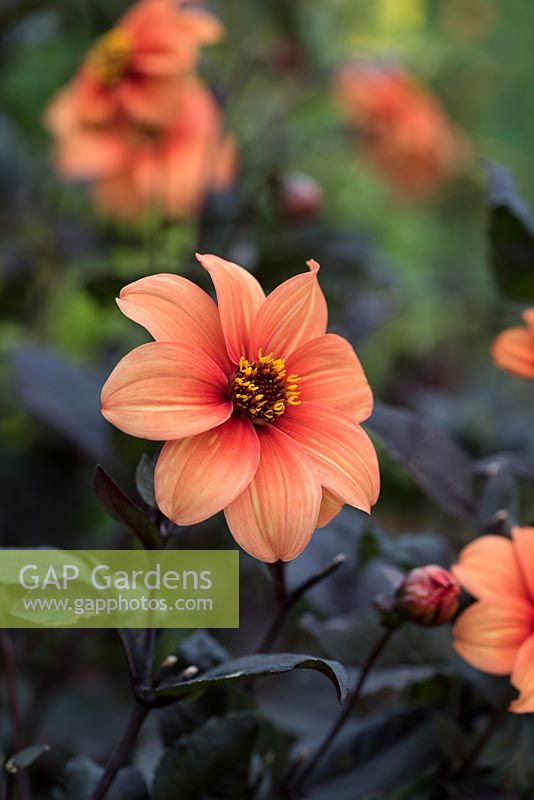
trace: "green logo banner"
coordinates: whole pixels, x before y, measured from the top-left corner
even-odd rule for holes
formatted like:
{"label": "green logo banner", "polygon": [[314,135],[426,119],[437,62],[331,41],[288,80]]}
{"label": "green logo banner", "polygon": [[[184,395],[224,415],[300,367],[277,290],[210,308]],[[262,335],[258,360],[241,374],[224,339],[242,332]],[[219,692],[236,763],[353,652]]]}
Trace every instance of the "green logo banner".
{"label": "green logo banner", "polygon": [[205,550],[185,551],[43,550],[1,550],[0,559],[0,628],[110,628],[114,627],[125,628],[239,628],[239,552]]}

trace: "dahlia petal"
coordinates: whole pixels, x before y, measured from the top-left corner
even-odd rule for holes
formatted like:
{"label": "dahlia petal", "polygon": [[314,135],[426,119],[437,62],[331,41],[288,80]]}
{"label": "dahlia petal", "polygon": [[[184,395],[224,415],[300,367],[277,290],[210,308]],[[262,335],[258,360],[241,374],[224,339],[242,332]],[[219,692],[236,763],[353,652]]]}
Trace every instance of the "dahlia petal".
{"label": "dahlia petal", "polygon": [[216,143],[210,171],[210,187],[213,192],[222,192],[231,187],[235,180],[239,165],[238,149],[236,139],[231,135],[225,135]]}
{"label": "dahlia petal", "polygon": [[495,675],[509,675],[513,668],[519,648],[515,646],[496,648],[483,646],[456,639],[453,643],[453,647],[460,657],[469,664],[480,671]]}
{"label": "dahlia petal", "polygon": [[316,526],[321,502],[321,488],[318,475],[306,453],[297,445],[272,425],[257,428],[261,452],[258,469],[247,489],[225,509],[225,516],[232,535],[243,549],[257,559],[270,563],[280,560],[289,561],[299,555],[306,547]]}
{"label": "dahlia petal", "polygon": [[514,526],[512,531],[513,547],[518,562],[520,574],[521,574],[530,598],[534,603],[534,527],[524,527]]}
{"label": "dahlia petal", "polygon": [[351,413],[357,422],[363,421],[371,415],[373,404],[373,395],[359,359],[348,341],[335,334],[325,334],[303,345],[293,352],[287,360],[288,374],[299,374],[299,388],[302,400],[317,403]]}
{"label": "dahlia petal", "polygon": [[328,524],[339,514],[342,509],[344,504],[331,492],[328,490],[323,488],[322,497],[319,515],[316,526],[318,528],[324,527]]}
{"label": "dahlia petal", "polygon": [[141,196],[132,180],[132,176],[126,172],[100,179],[94,183],[91,189],[91,194],[95,204],[102,213],[119,219],[134,220],[146,211],[148,207],[145,198]]}
{"label": "dahlia petal", "polygon": [[135,68],[137,73],[145,76],[166,78],[165,77],[187,72],[194,67],[197,59],[198,51],[198,47],[194,41],[185,43],[182,38],[182,50],[171,49],[170,47],[165,47],[159,52],[154,49],[135,53]]}
{"label": "dahlia petal", "polygon": [[209,295],[192,282],[178,275],[166,274],[159,274],[140,279],[128,285],[121,290],[117,303],[122,312],[129,318],[146,328],[156,341],[160,341],[189,343],[201,349],[223,368],[227,365],[226,349],[216,305]]}
{"label": "dahlia petal", "polygon": [[273,290],[260,309],[254,323],[251,351],[256,352],[261,348],[265,354],[272,352],[277,357],[285,358],[303,344],[325,333],[327,322],[327,308],[325,299],[317,280],[319,265],[314,260],[307,262],[310,271],[290,278]]}
{"label": "dahlia petal", "polygon": [[191,7],[183,11],[184,23],[187,17],[187,23],[192,35],[202,44],[210,44],[218,42],[224,36],[224,27],[220,20],[204,9]]}
{"label": "dahlia petal", "polygon": [[253,425],[246,418],[234,416],[218,427],[189,438],[165,443],[158,460],[155,473],[155,489],[158,505],[165,515],[179,525],[191,525],[207,519],[234,501],[246,488],[253,478],[258,466],[260,454],[260,445]]}
{"label": "dahlia petal", "polygon": [[52,98],[45,109],[43,116],[43,121],[46,128],[53,134],[60,137],[70,134],[77,127],[79,109],[78,98],[75,82],[72,82],[64,88],[58,91]]}
{"label": "dahlia petal", "polygon": [[287,412],[277,420],[277,427],[289,436],[305,449],[318,471],[322,486],[334,493],[341,501],[369,513],[378,498],[380,481],[378,463],[375,449],[370,439],[360,425],[341,412],[318,404],[304,402],[299,406]]}
{"label": "dahlia petal", "polygon": [[487,535],[476,539],[461,550],[458,563],[453,566],[452,571],[462,586],[472,595],[477,598],[499,598],[503,596],[526,600],[528,596],[518,560],[517,553],[511,540],[503,536],[493,535]]}
{"label": "dahlia petal", "polygon": [[521,377],[534,379],[534,335],[529,329],[521,327],[513,327],[503,331],[495,340],[492,347],[492,354],[497,366],[506,371]]}
{"label": "dahlia petal", "polygon": [[176,6],[168,0],[142,0],[128,9],[118,22],[118,27],[127,30],[136,36],[136,43],[145,36],[151,38],[154,34],[154,27],[157,30],[162,27],[162,23],[166,23],[167,29],[169,26],[169,21],[174,19],[177,13]]}
{"label": "dahlia petal", "polygon": [[521,647],[516,658],[511,677],[511,684],[520,691],[520,696],[510,704],[510,711],[517,713],[534,713],[534,635],[530,635],[526,640]]}
{"label": "dahlia petal", "polygon": [[228,395],[227,378],[215,362],[204,351],[187,344],[154,342],[138,347],[123,358],[111,373],[102,390],[102,412],[105,418],[119,429],[131,435],[154,440],[171,440],[194,436],[224,423],[231,415],[232,405]]}
{"label": "dahlia petal", "polygon": [[491,674],[503,675],[511,673],[519,648],[530,634],[534,615],[531,605],[523,600],[502,598],[479,601],[472,605],[460,615],[454,626],[454,646],[457,652],[469,663],[476,668]]}
{"label": "dahlia petal", "polygon": [[115,175],[121,171],[127,162],[127,151],[124,141],[118,132],[95,131],[81,127],[74,130],[71,134],[59,138],[55,150],[55,161],[58,170],[63,177],[69,180],[86,180],[90,181]]}
{"label": "dahlia petal", "polygon": [[236,264],[212,255],[203,255],[197,254],[197,258],[201,264],[209,273],[213,281],[217,295],[219,313],[226,344],[228,355],[234,363],[238,363],[241,356],[249,354],[249,333],[253,321],[260,308],[265,301],[265,295],[258,281],[246,270]]}
{"label": "dahlia petal", "polygon": [[116,92],[118,103],[126,113],[134,120],[151,125],[162,125],[169,121],[172,117],[174,109],[179,105],[181,94],[181,86],[176,80],[144,77],[133,81],[125,81],[118,86]]}
{"label": "dahlia petal", "polygon": [[160,165],[161,200],[166,214],[173,219],[192,216],[198,211],[209,189],[218,134],[216,120],[211,120],[204,131],[198,131],[194,137],[186,141],[169,142],[165,156]]}
{"label": "dahlia petal", "polygon": [[534,339],[534,308],[530,308],[525,310],[522,315],[525,323]]}
{"label": "dahlia petal", "polygon": [[83,126],[101,126],[111,121],[116,111],[116,97],[113,89],[103,86],[90,69],[83,68],[74,83],[78,104],[78,113]]}

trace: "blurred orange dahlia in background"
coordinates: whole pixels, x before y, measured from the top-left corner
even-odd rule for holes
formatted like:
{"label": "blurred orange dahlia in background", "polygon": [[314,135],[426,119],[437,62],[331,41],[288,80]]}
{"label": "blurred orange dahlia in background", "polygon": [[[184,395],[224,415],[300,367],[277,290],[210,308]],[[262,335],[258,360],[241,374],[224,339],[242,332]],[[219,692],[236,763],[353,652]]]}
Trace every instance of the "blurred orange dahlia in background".
{"label": "blurred orange dahlia in background", "polygon": [[451,121],[437,99],[430,92],[419,86],[408,73],[397,67],[350,65],[341,69],[336,77],[334,87],[335,94],[350,129],[355,133],[365,156],[399,196],[408,199],[421,199],[434,193],[449,179],[461,172],[470,163],[471,149],[466,137]]}
{"label": "blurred orange dahlia in background", "polygon": [[234,139],[223,131],[223,118],[219,107],[209,89],[198,80],[194,73],[200,44],[216,42],[222,34],[222,26],[213,16],[198,6],[186,6],[172,0],[141,0],[106,34],[96,41],[75,78],[54,96],[45,112],[45,123],[54,140],[54,160],[57,171],[64,179],[86,181],[92,185],[92,196],[99,210],[110,216],[134,219],[152,209],[172,219],[194,216],[199,211],[208,192],[226,189],[234,178],[237,168],[237,152]]}

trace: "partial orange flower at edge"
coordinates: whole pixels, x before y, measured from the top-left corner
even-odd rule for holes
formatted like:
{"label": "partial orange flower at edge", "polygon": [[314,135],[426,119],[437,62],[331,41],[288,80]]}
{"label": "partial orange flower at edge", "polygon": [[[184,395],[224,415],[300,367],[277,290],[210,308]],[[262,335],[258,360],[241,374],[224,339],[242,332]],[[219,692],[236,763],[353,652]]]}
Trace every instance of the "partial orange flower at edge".
{"label": "partial orange flower at edge", "polygon": [[517,713],[534,713],[534,527],[514,527],[511,540],[503,536],[491,535],[481,537],[468,545],[461,551],[458,563],[452,569],[460,584],[478,600],[460,615],[454,626],[454,646],[459,655],[477,669],[494,675],[510,675],[511,684],[519,690],[519,697],[511,703],[510,710]]}
{"label": "partial orange flower at edge", "polygon": [[492,354],[496,364],[500,368],[517,376],[534,380],[534,308],[524,311],[523,316],[526,326],[522,327],[518,326],[506,329],[496,338],[492,346]]}
{"label": "partial orange flower at edge", "polygon": [[369,513],[379,494],[379,469],[374,446],[359,424],[371,414],[373,396],[358,358],[347,341],[326,331],[327,306],[317,280],[318,263],[309,261],[310,271],[285,281],[266,298],[259,283],[247,270],[215,256],[197,256],[214,281],[219,306],[194,283],[176,275],[156,275],[142,279],[124,288],[117,302],[124,314],[145,327],[156,340],[129,353],[112,372],[102,391],[102,413],[114,425],[133,436],[166,441],[157,464],[155,479],[156,496],[162,512],[178,524],[196,524],[223,509],[235,540],[250,554],[263,561],[292,560],[306,547],[315,529],[328,523],[346,503]]}

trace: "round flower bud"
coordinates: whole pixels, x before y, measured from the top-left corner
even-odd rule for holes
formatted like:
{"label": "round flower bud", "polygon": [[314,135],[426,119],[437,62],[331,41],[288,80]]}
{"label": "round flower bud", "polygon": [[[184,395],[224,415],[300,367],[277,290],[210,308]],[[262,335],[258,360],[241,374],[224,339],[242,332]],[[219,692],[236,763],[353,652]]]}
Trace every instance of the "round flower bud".
{"label": "round flower bud", "polygon": [[314,219],[321,209],[323,198],[323,192],[319,183],[312,177],[304,173],[292,173],[285,176],[282,180],[279,192],[279,197],[281,209],[289,218],[297,220],[307,220]]}
{"label": "round flower bud", "polygon": [[401,617],[417,624],[428,627],[438,626],[451,620],[458,608],[458,599],[460,587],[454,576],[445,568],[435,565],[428,565],[410,571],[405,577],[396,594],[395,608]]}

